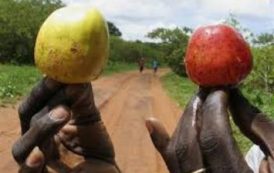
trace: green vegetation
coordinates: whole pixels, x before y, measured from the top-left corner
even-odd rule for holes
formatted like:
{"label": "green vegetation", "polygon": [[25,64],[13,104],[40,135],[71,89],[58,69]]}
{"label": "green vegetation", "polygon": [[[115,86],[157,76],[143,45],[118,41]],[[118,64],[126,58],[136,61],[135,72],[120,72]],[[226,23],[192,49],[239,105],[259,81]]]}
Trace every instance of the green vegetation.
{"label": "green vegetation", "polygon": [[148,34],[147,36],[152,39],[161,40],[159,44],[159,50],[163,51],[163,56],[165,61],[174,72],[182,76],[186,76],[185,64],[183,59],[185,54],[189,36],[192,32],[191,28],[186,27],[180,28],[178,27],[174,29],[158,28],[149,33]]}
{"label": "green vegetation", "polygon": [[[33,64],[34,47],[37,34],[41,25],[48,16],[55,10],[65,5],[59,0],[0,0],[0,26],[1,24],[0,33],[0,63],[25,64]],[[158,49],[157,44],[138,41],[127,41],[120,38],[122,35],[121,31],[111,21],[107,22],[111,38],[110,42],[111,46],[111,56],[110,61],[115,62],[121,62],[136,63],[140,57],[146,57],[147,61],[148,62],[152,61],[152,58],[157,58],[160,62],[164,55]]]}
{"label": "green vegetation", "polygon": [[191,98],[195,93],[197,90],[197,86],[193,83],[187,78],[181,77],[172,72],[165,75],[161,78],[161,80],[163,83],[164,88],[166,88],[169,94],[173,99],[177,101],[178,104],[182,107],[184,107]]}
{"label": "green vegetation", "polygon": [[0,62],[7,62],[19,64],[25,63],[32,63],[33,59],[33,53],[35,42],[36,36],[40,27],[43,22],[51,12],[60,7],[63,6],[61,0],[0,0],[0,39]]}
{"label": "green vegetation", "polygon": [[164,56],[164,52],[161,48],[159,44],[155,43],[149,43],[138,41],[128,41],[116,36],[111,36],[110,41],[110,57],[109,61],[112,63],[113,62],[134,63],[137,63],[141,57],[144,57],[145,59],[146,64],[150,64],[154,60],[152,59],[157,59],[162,65],[165,61]]}
{"label": "green vegetation", "polygon": [[21,96],[28,92],[31,86],[41,78],[41,74],[39,73],[37,69],[32,66],[25,66],[5,65],[1,65],[0,63],[0,82],[1,80],[0,87],[0,104],[13,102]]}
{"label": "green vegetation", "polygon": [[[182,77],[172,72],[171,72],[161,78],[162,81],[164,86],[167,90],[169,95],[175,100],[178,102],[181,107],[184,107],[193,95],[197,89],[197,88],[188,78]],[[247,84],[242,86],[242,90],[245,96],[249,99],[251,103],[256,105],[271,118],[274,119],[274,94],[269,93],[264,91],[265,90],[256,89],[252,88],[252,91],[249,87],[248,89]],[[241,150],[245,153],[249,149],[252,144],[250,140],[243,136],[237,126],[231,121],[233,133],[236,140]],[[250,87],[254,86],[251,85]]]}
{"label": "green vegetation", "polygon": [[[42,78],[42,76],[40,72],[33,66],[23,65],[23,66],[4,64],[0,64],[0,106],[9,103],[15,103],[22,96],[29,92],[30,90],[38,80]],[[109,63],[106,67],[103,73],[103,75],[110,75],[110,74],[122,72],[136,69],[136,64],[116,63]]]}
{"label": "green vegetation", "polygon": [[[50,13],[64,5],[61,0],[0,0],[0,63],[20,64],[20,65],[0,65],[0,105],[7,103],[14,102],[23,95],[25,95],[36,82],[41,78],[41,74],[30,64],[33,64],[33,54],[36,36],[41,25]],[[185,54],[188,40],[193,30],[187,27],[178,27],[173,29],[161,28],[157,28],[147,34],[148,38],[155,39],[156,43],[138,41],[129,41],[121,38],[122,34],[115,24],[108,21],[110,36],[110,56],[108,64],[104,72],[104,75],[135,69],[138,61],[141,57],[145,58],[147,68],[153,59],[157,59],[162,67],[166,63],[176,73],[170,73],[163,77],[162,80],[170,95],[183,107],[191,97],[196,89],[195,85],[182,76],[186,76],[185,66],[183,61]],[[251,102],[257,106],[270,116],[274,117],[274,39],[274,33],[262,33],[259,35],[252,34],[248,29],[241,26],[234,15],[230,14],[225,23],[231,25],[244,35],[245,39],[251,43],[254,60],[254,68],[251,74],[241,86],[243,92]],[[245,153],[252,143],[240,133],[236,126],[232,122],[233,132],[241,149]],[[28,66],[22,64],[29,64]]]}
{"label": "green vegetation", "polygon": [[106,67],[103,72],[103,75],[110,75],[115,73],[126,72],[124,71],[129,71],[137,69],[137,64],[131,63],[124,63],[118,62],[120,63],[114,62],[113,63],[109,63]]}
{"label": "green vegetation", "polygon": [[[259,108],[271,118],[274,119],[274,49],[274,35],[270,33],[263,33],[255,37],[247,28],[243,28],[233,15],[230,14],[229,18],[224,22],[233,26],[240,32],[244,35],[245,39],[251,43],[252,48],[252,52],[254,60],[254,67],[252,72],[244,82],[241,86],[241,88],[245,96],[249,99],[251,103],[255,105]],[[184,44],[188,38],[187,36],[183,37],[182,36],[184,32],[186,36],[187,32],[181,29],[181,32],[173,30],[172,33],[167,35],[171,36],[176,33],[178,39],[180,34],[182,38],[181,48],[178,43],[176,47],[176,41],[166,42],[166,33],[171,32],[171,30],[155,30],[152,36],[158,38],[162,38],[163,42],[169,44],[165,46],[171,46],[173,51],[166,57],[170,58],[166,61],[168,61],[170,66],[175,73],[168,74],[162,78],[164,85],[168,91],[171,96],[183,107],[191,97],[195,91],[195,88],[191,82],[186,78],[183,77],[186,76],[183,61],[186,45]],[[242,134],[236,125],[231,120],[232,130],[235,138],[242,152],[246,153],[251,146],[252,142]]]}

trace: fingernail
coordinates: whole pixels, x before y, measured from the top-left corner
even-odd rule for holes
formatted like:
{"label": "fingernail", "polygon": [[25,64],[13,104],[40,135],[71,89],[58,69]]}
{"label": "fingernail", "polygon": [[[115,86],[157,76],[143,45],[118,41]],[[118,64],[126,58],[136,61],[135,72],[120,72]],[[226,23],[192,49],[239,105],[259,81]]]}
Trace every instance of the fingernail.
{"label": "fingernail", "polygon": [[44,159],[42,152],[36,147],[35,149],[34,147],[34,149],[30,155],[27,159],[26,161],[26,165],[30,167],[37,167],[41,165],[42,163],[43,165]]}
{"label": "fingernail", "polygon": [[55,108],[49,113],[50,118],[52,118],[54,120],[62,120],[66,119],[70,116],[70,112],[69,108],[68,108],[64,106],[59,106]]}

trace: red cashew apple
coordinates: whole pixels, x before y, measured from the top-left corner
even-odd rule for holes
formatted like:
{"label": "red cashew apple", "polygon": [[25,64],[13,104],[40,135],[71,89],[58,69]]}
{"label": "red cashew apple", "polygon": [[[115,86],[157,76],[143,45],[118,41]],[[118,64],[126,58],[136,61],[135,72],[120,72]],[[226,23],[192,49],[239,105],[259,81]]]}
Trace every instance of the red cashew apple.
{"label": "red cashew apple", "polygon": [[252,56],[249,45],[244,39],[241,34],[231,27],[222,23],[217,25],[211,25],[199,27],[197,30],[195,30],[190,39],[188,45],[185,59],[185,63],[188,75],[193,82],[201,86],[208,87],[219,86],[234,85],[238,83],[246,77],[250,72],[252,68]]}

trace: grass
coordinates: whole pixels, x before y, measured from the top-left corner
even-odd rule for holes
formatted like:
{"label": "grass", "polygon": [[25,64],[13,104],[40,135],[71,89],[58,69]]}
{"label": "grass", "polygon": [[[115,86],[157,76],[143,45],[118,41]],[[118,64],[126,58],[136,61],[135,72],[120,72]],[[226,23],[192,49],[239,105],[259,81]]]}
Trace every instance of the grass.
{"label": "grass", "polygon": [[122,72],[129,71],[137,69],[137,64],[131,63],[126,63],[118,62],[120,63],[114,62],[110,63],[109,63],[104,70],[103,75],[110,75],[114,73],[118,73]]}
{"label": "grass", "polygon": [[[169,95],[182,107],[184,107],[190,99],[197,89],[197,88],[189,79],[181,77],[172,72],[170,72],[161,78],[163,85],[168,92]],[[259,91],[253,88],[252,92],[247,88],[242,88],[243,92],[246,97],[254,104],[260,108],[261,108],[263,112],[265,112],[271,117],[270,115],[274,116],[274,98],[273,93],[264,93],[263,91]],[[251,141],[243,135],[241,133],[237,126],[231,120],[231,123],[233,134],[237,142],[240,149],[245,154],[252,145]]]}
{"label": "grass", "polygon": [[[30,91],[30,90],[37,81],[42,78],[42,76],[40,72],[33,66],[23,66],[4,64],[0,64],[0,106],[3,106],[7,104],[12,104],[14,103],[24,95]],[[132,70],[136,68],[136,64],[116,63],[112,63],[107,65],[103,73],[103,75],[110,75],[114,73],[117,73]]]}
{"label": "grass", "polygon": [[39,73],[37,69],[32,66],[24,66],[6,65],[0,64],[0,82],[1,80],[0,87],[0,103],[1,105],[7,103],[14,103],[21,96],[28,92],[29,92],[31,86],[35,83],[41,78],[41,74]]}
{"label": "grass", "polygon": [[170,72],[162,77],[161,79],[165,88],[166,88],[170,96],[182,107],[184,107],[191,98],[196,91],[197,89],[196,85],[195,85],[190,81],[186,78],[183,78],[179,76],[172,72]]}

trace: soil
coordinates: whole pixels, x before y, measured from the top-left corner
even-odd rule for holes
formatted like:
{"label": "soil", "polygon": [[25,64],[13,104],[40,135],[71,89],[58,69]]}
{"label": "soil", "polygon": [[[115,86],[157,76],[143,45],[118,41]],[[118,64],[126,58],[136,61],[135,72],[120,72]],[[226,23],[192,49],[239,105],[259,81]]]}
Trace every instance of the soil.
{"label": "soil", "polygon": [[[114,144],[116,155],[116,160],[123,173],[168,173],[167,169],[161,157],[154,147],[145,126],[145,119],[149,117],[155,117],[162,121],[170,134],[173,132],[179,118],[181,110],[174,101],[168,97],[161,84],[159,77],[168,71],[162,68],[156,76],[150,71],[146,71],[142,74],[135,71],[103,77],[92,83],[95,95],[95,101],[101,112],[103,120],[111,137]],[[19,122],[17,112],[17,105],[0,108],[0,173],[10,173],[17,172],[18,166],[13,160],[11,154],[11,147],[14,141],[19,137],[20,133]]]}

